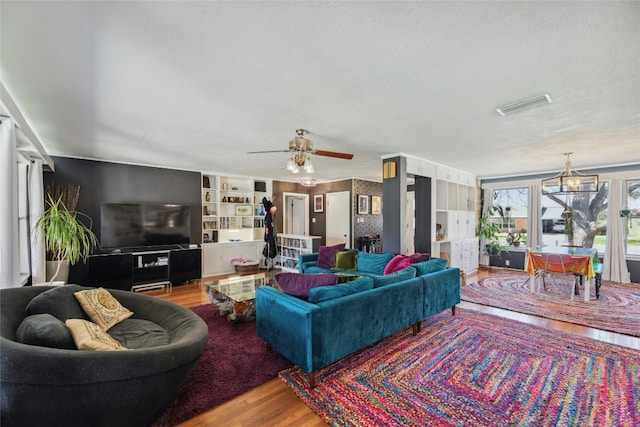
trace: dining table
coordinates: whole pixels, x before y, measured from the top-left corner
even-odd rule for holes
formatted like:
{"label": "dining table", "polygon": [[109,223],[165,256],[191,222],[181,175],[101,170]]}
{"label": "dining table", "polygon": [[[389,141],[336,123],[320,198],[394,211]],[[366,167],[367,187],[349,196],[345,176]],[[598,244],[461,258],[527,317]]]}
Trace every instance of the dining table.
{"label": "dining table", "polygon": [[[537,271],[544,271],[550,273],[572,274],[579,277],[582,284],[583,280],[585,285],[584,294],[584,301],[588,303],[590,296],[590,288],[596,275],[594,268],[594,262],[598,264],[598,254],[597,249],[580,247],[564,246],[542,246],[530,250],[526,263],[526,270],[531,276],[531,291],[535,293],[535,280]],[[578,295],[579,288],[576,283],[574,294]]]}

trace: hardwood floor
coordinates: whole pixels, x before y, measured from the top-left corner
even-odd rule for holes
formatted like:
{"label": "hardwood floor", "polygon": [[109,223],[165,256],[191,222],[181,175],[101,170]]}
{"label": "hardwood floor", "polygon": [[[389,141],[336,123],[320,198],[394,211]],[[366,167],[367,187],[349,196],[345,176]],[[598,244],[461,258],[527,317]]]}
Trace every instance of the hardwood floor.
{"label": "hardwood floor", "polygon": [[[289,389],[280,379],[276,378],[230,401],[224,403],[180,424],[181,427],[205,426],[284,426],[323,426],[327,424]],[[548,328],[640,350],[640,338],[637,338],[573,324],[462,301],[457,307],[474,310],[504,317]],[[192,283],[174,287],[169,290],[152,290],[145,293],[189,307],[210,303],[204,283],[213,278],[204,278]],[[487,277],[498,270],[482,269],[475,275],[469,275],[467,279],[468,283]],[[279,271],[272,271],[268,274],[274,274]]]}

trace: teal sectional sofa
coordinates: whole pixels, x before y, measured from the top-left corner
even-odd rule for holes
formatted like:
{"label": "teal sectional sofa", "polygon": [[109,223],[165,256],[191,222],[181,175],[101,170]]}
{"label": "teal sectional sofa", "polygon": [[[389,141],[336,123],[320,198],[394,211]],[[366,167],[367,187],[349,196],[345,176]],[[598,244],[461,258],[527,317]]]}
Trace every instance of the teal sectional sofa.
{"label": "teal sectional sofa", "polygon": [[400,330],[412,326],[414,335],[420,330],[421,321],[448,308],[455,314],[455,305],[460,302],[460,272],[458,268],[447,268],[445,260],[435,258],[430,260],[412,265],[389,275],[364,274],[351,270],[346,273],[364,276],[355,280],[337,285],[316,287],[310,290],[308,299],[298,298],[271,287],[260,287],[256,293],[256,317],[257,335],[269,345],[307,373],[310,387],[314,388],[316,371],[331,364],[352,353],[387,337]]}

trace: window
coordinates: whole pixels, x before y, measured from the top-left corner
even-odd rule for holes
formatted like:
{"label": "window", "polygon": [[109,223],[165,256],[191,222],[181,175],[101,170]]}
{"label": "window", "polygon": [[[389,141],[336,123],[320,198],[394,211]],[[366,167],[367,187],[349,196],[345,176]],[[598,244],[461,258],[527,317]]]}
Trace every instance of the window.
{"label": "window", "polygon": [[501,207],[504,215],[502,218],[497,214],[492,218],[492,222],[499,224],[501,228],[499,243],[504,246],[526,246],[527,234],[527,224],[528,202],[529,189],[525,187],[518,188],[498,189],[494,191],[493,205]]}
{"label": "window", "polygon": [[626,187],[626,205],[625,209],[629,211],[629,217],[626,222],[626,253],[629,255],[636,255],[640,256],[640,179],[635,180],[628,180]]}
{"label": "window", "polygon": [[608,184],[602,182],[598,192],[590,193],[582,193],[566,195],[542,195],[542,217],[543,245],[550,246],[575,245],[598,249],[599,254],[604,254],[606,241],[607,221]]}

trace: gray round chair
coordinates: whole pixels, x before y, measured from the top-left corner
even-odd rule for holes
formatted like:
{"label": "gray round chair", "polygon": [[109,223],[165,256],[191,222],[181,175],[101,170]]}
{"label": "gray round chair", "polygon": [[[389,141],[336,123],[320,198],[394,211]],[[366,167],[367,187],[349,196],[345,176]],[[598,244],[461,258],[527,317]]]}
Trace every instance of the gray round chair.
{"label": "gray round chair", "polygon": [[[174,398],[180,386],[189,375],[204,351],[208,338],[208,328],[202,319],[190,310],[173,303],[153,297],[126,291],[108,290],[124,306],[135,313],[130,319],[141,319],[152,322],[165,330],[165,339],[168,343],[123,351],[85,351],[23,344],[17,341],[17,330],[26,315],[26,308],[32,299],[51,288],[38,286],[0,290],[0,425],[5,426],[147,426],[159,417]],[[71,288],[89,289],[67,284],[70,307],[74,304]]]}

